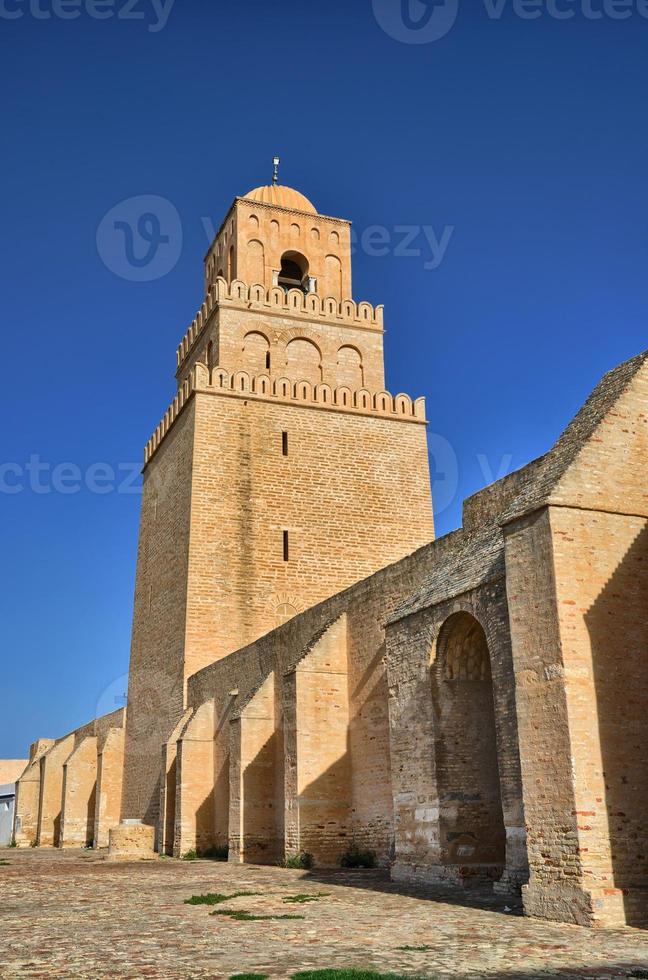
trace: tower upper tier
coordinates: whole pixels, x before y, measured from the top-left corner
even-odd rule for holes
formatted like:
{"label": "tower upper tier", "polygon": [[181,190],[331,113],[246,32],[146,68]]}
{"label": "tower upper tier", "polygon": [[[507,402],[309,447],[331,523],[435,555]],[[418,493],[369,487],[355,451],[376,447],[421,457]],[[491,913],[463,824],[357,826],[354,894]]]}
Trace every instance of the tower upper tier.
{"label": "tower upper tier", "polygon": [[261,284],[267,290],[275,286],[300,289],[306,294],[315,293],[322,298],[332,297],[338,302],[352,298],[351,251],[350,221],[319,214],[311,201],[295,189],[280,185],[270,185],[256,188],[234,201],[205,258],[205,285],[207,293],[219,276],[231,283],[237,278],[249,285]]}

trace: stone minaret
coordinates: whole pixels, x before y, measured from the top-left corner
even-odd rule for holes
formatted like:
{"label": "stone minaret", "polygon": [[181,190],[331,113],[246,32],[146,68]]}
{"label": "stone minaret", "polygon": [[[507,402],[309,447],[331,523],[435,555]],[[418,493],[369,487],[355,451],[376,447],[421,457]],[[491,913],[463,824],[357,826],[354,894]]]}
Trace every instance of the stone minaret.
{"label": "stone minaret", "polygon": [[205,301],[177,351],[177,395],[146,448],[129,686],[123,816],[156,821],[161,747],[184,711],[187,678],[206,665],[239,649],[297,613],[410,553],[434,537],[423,400],[384,392],[383,308],[352,301],[349,221],[318,214],[312,203],[294,189],[275,185],[259,188],[235,200],[205,258]]}

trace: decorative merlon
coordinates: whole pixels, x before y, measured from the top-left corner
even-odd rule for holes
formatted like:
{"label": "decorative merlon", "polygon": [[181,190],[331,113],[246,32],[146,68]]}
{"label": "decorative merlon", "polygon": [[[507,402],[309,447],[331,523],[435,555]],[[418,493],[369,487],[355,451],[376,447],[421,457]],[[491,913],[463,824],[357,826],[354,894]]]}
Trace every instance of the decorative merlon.
{"label": "decorative merlon", "polygon": [[374,307],[368,302],[355,303],[351,298],[340,302],[331,297],[322,298],[315,293],[305,294],[300,289],[292,289],[286,292],[279,286],[266,290],[262,284],[249,285],[240,280],[235,280],[230,284],[220,276],[210,288],[206,298],[177,350],[177,366],[181,367],[217,306],[228,306],[247,310],[256,309],[271,313],[293,316],[308,320],[319,319],[351,325],[358,328],[383,332],[383,305]]}
{"label": "decorative merlon", "polygon": [[192,369],[157,428],[145,446],[144,465],[148,464],[191,397],[197,392],[223,396],[307,405],[324,410],[372,416],[407,422],[426,424],[425,398],[421,397],[413,401],[408,395],[401,393],[395,396],[386,391],[372,393],[366,389],[353,390],[345,386],[333,387],[325,383],[313,385],[307,381],[292,381],[284,376],[273,381],[268,375],[250,376],[245,370],[230,374],[227,370],[217,367],[210,373],[206,365],[199,361]]}

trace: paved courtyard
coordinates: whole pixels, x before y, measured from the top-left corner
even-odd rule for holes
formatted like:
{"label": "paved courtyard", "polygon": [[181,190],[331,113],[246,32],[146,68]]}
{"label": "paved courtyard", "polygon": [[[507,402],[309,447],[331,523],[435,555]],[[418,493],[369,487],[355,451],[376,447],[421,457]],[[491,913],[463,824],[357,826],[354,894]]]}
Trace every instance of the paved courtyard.
{"label": "paved courtyard", "polygon": [[[94,852],[1,849],[0,854],[0,977],[5,978],[157,978],[187,980],[254,972],[275,977],[289,977],[298,970],[333,968],[366,968],[428,978],[648,977],[648,930],[595,931],[526,919],[493,900],[484,908],[397,889],[378,872],[313,873],[258,866],[236,866],[206,861],[186,862],[167,859],[139,864],[110,864]],[[184,900],[207,893],[231,895],[235,892],[254,892],[213,905],[187,905]],[[234,918],[222,911],[251,914]]]}

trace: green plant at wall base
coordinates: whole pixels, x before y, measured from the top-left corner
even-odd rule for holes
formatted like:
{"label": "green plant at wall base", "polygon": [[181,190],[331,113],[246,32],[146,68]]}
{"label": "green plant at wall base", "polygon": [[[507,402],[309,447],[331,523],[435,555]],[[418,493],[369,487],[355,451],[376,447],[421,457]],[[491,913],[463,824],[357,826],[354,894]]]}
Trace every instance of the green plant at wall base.
{"label": "green plant at wall base", "polygon": [[13,848],[17,848],[17,844],[14,838],[9,844],[8,847]]}
{"label": "green plant at wall base", "polygon": [[195,849],[193,849],[188,851],[182,856],[182,860],[187,861],[194,861],[198,859],[198,855]]}
{"label": "green plant at wall base", "polygon": [[341,856],[340,863],[341,867],[351,869],[355,869],[359,868],[370,869],[376,867],[376,853],[371,850],[363,850],[355,845],[351,845],[345,853]]}
{"label": "green plant at wall base", "polygon": [[240,897],[248,897],[261,894],[256,892],[240,891],[228,895],[220,893],[209,893],[202,895],[196,895],[184,901],[184,904],[195,905],[207,905],[211,906],[221,904],[227,901]]}
{"label": "green plant at wall base", "polygon": [[314,860],[313,855],[307,852],[301,851],[294,855],[287,856],[282,863],[282,867],[292,869],[311,870],[314,866]]}
{"label": "green plant at wall base", "polygon": [[39,846],[37,841],[35,840],[30,843],[30,847],[32,848],[36,848]]}

